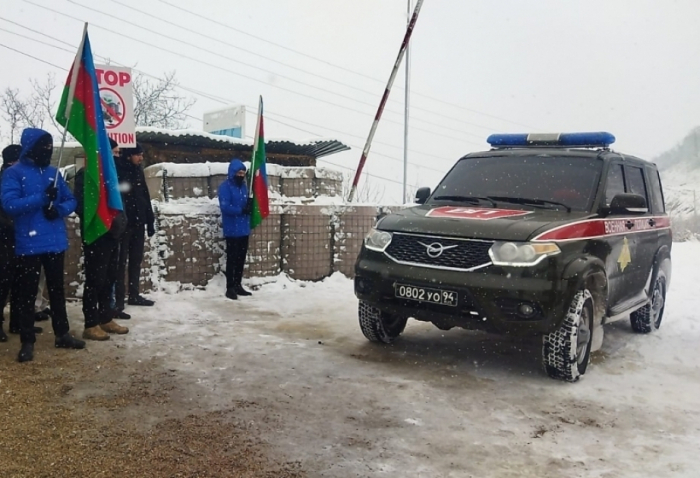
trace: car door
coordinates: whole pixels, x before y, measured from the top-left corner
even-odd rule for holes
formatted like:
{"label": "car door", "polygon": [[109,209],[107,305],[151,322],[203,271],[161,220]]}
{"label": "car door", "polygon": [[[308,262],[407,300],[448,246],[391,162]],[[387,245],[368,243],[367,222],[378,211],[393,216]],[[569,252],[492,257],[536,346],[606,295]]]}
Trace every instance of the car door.
{"label": "car door", "polygon": [[624,168],[627,193],[637,194],[645,198],[647,206],[647,211],[638,213],[628,218],[634,226],[630,229],[630,235],[634,241],[634,253],[630,258],[630,262],[628,270],[630,280],[624,279],[631,289],[626,296],[633,297],[642,295],[650,275],[656,250],[658,232],[655,226],[656,221],[653,216],[648,185],[643,165],[626,164]]}
{"label": "car door", "polygon": [[[606,219],[606,236],[601,245],[605,246],[605,254],[606,271],[608,282],[608,308],[615,310],[616,306],[629,298],[625,293],[630,289],[624,283],[625,272],[629,265],[625,258],[634,254],[632,250],[635,244],[630,241],[628,236],[617,232],[621,230],[625,232],[624,223],[628,218],[621,215],[608,215]],[[609,165],[606,178],[604,206],[608,208],[615,196],[626,192],[623,164],[615,162]]]}

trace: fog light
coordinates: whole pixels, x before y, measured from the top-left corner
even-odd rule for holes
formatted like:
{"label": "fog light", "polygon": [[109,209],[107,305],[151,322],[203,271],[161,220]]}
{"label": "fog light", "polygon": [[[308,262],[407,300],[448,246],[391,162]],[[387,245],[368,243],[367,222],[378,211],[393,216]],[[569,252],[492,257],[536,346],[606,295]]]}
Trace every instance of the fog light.
{"label": "fog light", "polygon": [[534,315],[535,313],[535,308],[528,304],[520,304],[518,307],[518,313],[524,317],[530,317]]}

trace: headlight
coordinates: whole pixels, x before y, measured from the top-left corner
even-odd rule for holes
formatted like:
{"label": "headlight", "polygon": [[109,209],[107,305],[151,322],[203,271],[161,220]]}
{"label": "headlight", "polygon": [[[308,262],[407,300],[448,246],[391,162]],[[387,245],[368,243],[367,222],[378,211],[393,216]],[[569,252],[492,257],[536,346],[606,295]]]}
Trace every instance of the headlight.
{"label": "headlight", "polygon": [[383,231],[378,230],[373,228],[369,233],[365,239],[365,247],[368,249],[379,252],[383,252],[391,242],[392,237],[391,233]]}
{"label": "headlight", "polygon": [[526,243],[504,242],[496,242],[488,251],[494,265],[501,266],[526,267],[535,265],[542,261],[546,257],[557,254],[561,252],[558,246],[554,243]]}

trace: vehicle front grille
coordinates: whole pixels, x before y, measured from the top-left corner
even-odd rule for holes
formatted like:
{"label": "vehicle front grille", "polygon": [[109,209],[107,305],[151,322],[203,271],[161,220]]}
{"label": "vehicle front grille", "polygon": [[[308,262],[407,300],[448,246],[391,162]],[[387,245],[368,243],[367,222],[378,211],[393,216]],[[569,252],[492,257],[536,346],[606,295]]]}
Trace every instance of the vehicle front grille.
{"label": "vehicle front grille", "polygon": [[[390,258],[398,262],[411,264],[416,266],[462,270],[469,270],[489,265],[491,261],[488,252],[493,243],[488,241],[464,240],[457,240],[440,237],[422,236],[398,233],[394,233],[392,240],[385,252]],[[438,249],[443,252],[437,254]],[[432,257],[428,252],[432,252]]]}

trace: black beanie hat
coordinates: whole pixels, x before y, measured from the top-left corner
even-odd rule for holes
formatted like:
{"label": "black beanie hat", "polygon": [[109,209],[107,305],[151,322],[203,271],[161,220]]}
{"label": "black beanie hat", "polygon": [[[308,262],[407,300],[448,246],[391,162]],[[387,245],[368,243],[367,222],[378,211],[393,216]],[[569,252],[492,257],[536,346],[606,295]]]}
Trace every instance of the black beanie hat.
{"label": "black beanie hat", "polygon": [[7,165],[17,162],[19,159],[22,148],[20,145],[16,145],[12,144],[14,145],[10,145],[3,149],[2,153],[3,163]]}
{"label": "black beanie hat", "polygon": [[133,155],[143,154],[143,149],[139,143],[137,143],[135,147],[131,148],[121,148],[121,155],[126,158],[128,158]]}
{"label": "black beanie hat", "polygon": [[114,149],[118,147],[119,145],[116,141],[109,137],[110,149]]}

